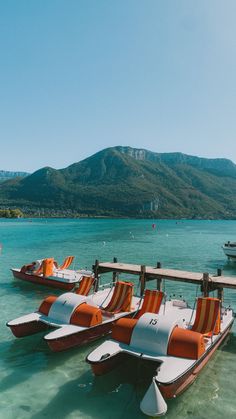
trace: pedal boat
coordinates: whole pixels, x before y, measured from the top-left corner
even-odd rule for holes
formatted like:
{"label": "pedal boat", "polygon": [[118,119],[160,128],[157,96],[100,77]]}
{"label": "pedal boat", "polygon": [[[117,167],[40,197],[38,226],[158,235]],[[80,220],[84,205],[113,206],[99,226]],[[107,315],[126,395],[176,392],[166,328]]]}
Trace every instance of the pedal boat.
{"label": "pedal boat", "polygon": [[80,281],[84,275],[90,275],[93,273],[91,271],[81,270],[76,271],[68,268],[71,264],[74,258],[73,256],[68,256],[65,260],[63,264],[59,267],[56,262],[53,258],[47,258],[41,261],[37,269],[33,269],[36,262],[32,262],[31,264],[22,266],[20,269],[16,268],[12,268],[11,270],[15,278],[21,279],[27,282],[35,283],[36,284],[63,290],[69,291],[73,290]]}
{"label": "pedal boat", "polygon": [[161,307],[159,314],[144,313],[139,319],[121,319],[113,326],[111,339],[103,343],[88,355],[86,361],[90,364],[95,375],[101,375],[110,371],[120,362],[124,361],[124,357],[132,356],[142,360],[156,362],[156,369],[150,385],[140,405],[142,412],[147,415],[156,417],[163,415],[167,412],[166,399],[176,397],[181,393],[194,381],[201,370],[228,335],[232,326],[234,318],[232,309],[220,309],[220,300],[208,297],[202,297],[197,300],[197,309],[191,310],[184,301],[173,300],[166,303],[165,309]]}
{"label": "pedal boat", "polygon": [[133,297],[133,284],[129,282],[117,281],[114,287],[97,291],[90,295],[86,295],[81,289],[84,283],[73,293],[69,292],[65,293],[58,297],[52,296],[47,297],[41,304],[38,311],[8,322],[7,326],[11,328],[12,333],[17,337],[27,336],[50,328],[56,329],[43,337],[53,352],[61,351],[84,344],[88,342],[99,338],[109,333],[113,323],[122,317],[128,316],[137,311],[139,305],[140,297]]}

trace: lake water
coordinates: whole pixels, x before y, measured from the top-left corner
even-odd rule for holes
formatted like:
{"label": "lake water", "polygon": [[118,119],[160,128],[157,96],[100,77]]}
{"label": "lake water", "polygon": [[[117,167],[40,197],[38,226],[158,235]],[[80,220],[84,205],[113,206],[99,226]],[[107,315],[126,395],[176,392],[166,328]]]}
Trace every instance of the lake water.
{"label": "lake water", "polygon": [[[153,265],[159,260],[164,267],[215,273],[218,268],[222,268],[225,275],[236,275],[236,263],[228,262],[220,246],[227,240],[236,240],[236,221],[115,220],[105,219],[57,220],[0,220],[0,241],[2,248],[0,259],[1,312],[0,323],[0,419],[39,419],[48,418],[115,419],[146,418],[139,409],[139,404],[149,384],[152,373],[145,365],[134,363],[124,365],[105,376],[96,378],[92,374],[89,365],[84,361],[87,354],[101,342],[101,340],[87,346],[62,353],[52,353],[42,339],[43,334],[17,340],[5,325],[6,321],[35,310],[45,296],[59,292],[11,278],[10,267],[18,267],[35,259],[54,256],[60,263],[68,254],[76,255],[75,268],[90,268],[96,259],[103,261],[112,261],[114,256],[123,262]],[[220,348],[192,386],[180,397],[168,402],[168,412],[165,418],[172,419],[180,418],[201,419],[236,418],[236,326],[234,326],[230,337],[225,345]],[[182,295],[192,303],[197,293],[196,286],[178,283],[166,284],[165,289],[168,294]],[[236,310],[236,292],[226,291],[224,301]],[[156,228],[152,228],[152,223],[156,223]],[[108,276],[102,280],[107,282]]]}

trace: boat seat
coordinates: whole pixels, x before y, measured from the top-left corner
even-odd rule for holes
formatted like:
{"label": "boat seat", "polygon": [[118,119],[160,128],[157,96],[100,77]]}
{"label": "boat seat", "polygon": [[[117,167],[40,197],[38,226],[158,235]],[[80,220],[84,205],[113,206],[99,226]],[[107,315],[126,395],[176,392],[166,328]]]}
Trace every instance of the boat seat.
{"label": "boat seat", "polygon": [[47,316],[52,305],[56,300],[59,297],[55,296],[50,296],[46,298],[42,301],[42,302],[38,310],[41,313]]}
{"label": "boat seat", "polygon": [[87,296],[89,293],[91,289],[94,284],[95,278],[92,276],[83,276],[79,284],[79,286],[76,290],[75,293],[81,295]]}
{"label": "boat seat", "polygon": [[71,324],[84,327],[90,327],[95,326],[101,323],[102,323],[102,315],[101,310],[97,307],[86,304],[88,303],[83,303],[76,308],[72,315],[70,319],[70,324]]}
{"label": "boat seat", "polygon": [[219,334],[220,330],[220,299],[209,297],[199,297],[197,301],[196,314],[194,323],[190,329],[185,329],[177,327],[172,332],[168,345],[168,355],[192,359],[198,359],[205,351],[205,345],[204,338],[208,338],[215,334]]}
{"label": "boat seat", "polygon": [[72,263],[74,259],[74,256],[67,256],[61,266],[57,266],[57,264],[55,264],[56,268],[59,270],[63,270],[68,268]]}
{"label": "boat seat", "polygon": [[115,285],[113,293],[110,301],[107,306],[103,307],[101,307],[102,313],[103,315],[107,316],[111,316],[115,314],[116,313],[125,312],[129,312],[131,309],[131,305],[133,293],[133,284],[129,282],[123,281],[117,281]]}
{"label": "boat seat", "polygon": [[54,259],[55,258],[47,258],[43,260],[42,264],[42,268],[43,272],[42,272],[44,277],[48,277],[53,275]]}
{"label": "boat seat", "polygon": [[112,333],[111,337],[115,340],[126,344],[129,345],[131,340],[132,333],[134,328],[137,323],[138,319],[132,318],[121,318],[113,325],[112,329]]}
{"label": "boat seat", "polygon": [[199,297],[197,301],[196,314],[194,323],[191,328],[192,331],[198,332],[202,334],[207,337],[211,337],[214,333],[216,335],[220,333],[220,324],[221,320],[220,315],[220,301],[218,298],[206,297]]}
{"label": "boat seat", "polygon": [[192,359],[199,359],[205,351],[204,335],[198,332],[178,327],[175,327],[171,335],[168,343],[168,347],[167,354],[170,356]]}
{"label": "boat seat", "polygon": [[140,318],[143,314],[148,312],[158,314],[160,309],[164,294],[162,291],[154,290],[152,290],[146,289],[143,301],[141,308],[137,313],[134,318]]}

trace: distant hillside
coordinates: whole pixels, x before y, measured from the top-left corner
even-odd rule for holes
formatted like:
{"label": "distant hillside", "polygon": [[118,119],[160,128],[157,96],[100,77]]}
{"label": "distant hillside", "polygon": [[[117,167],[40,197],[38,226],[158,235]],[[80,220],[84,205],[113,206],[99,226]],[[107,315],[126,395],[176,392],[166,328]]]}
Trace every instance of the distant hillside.
{"label": "distant hillside", "polygon": [[17,177],[24,177],[28,175],[30,173],[22,172],[16,172],[6,171],[0,170],[0,182],[3,182],[10,179]]}
{"label": "distant hillside", "polygon": [[16,207],[40,214],[57,212],[96,216],[123,216],[173,218],[236,218],[236,165],[228,159],[208,159],[185,155],[181,153],[154,153],[149,151],[120,146],[103,150],[88,158],[67,168],[58,170],[48,167],[41,169],[22,179],[12,179],[0,184],[0,198],[2,205]]}

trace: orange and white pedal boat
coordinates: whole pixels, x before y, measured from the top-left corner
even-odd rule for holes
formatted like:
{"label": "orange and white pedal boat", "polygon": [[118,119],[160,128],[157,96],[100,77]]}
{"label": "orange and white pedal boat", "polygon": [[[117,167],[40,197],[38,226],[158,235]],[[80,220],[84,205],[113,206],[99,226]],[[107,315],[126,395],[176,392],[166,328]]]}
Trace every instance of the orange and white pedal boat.
{"label": "orange and white pedal boat", "polygon": [[[73,347],[78,346],[101,337],[109,333],[113,323],[122,317],[129,316],[138,310],[140,302],[140,297],[133,296],[133,283],[122,281],[117,281],[113,287],[98,291],[88,295],[91,288],[91,281],[93,280],[92,276],[88,284],[88,278],[84,278],[81,282],[79,288],[73,293],[69,292],[65,293],[58,297],[54,296],[47,297],[41,304],[38,311],[8,322],[7,326],[11,328],[13,334],[17,337],[27,336],[49,328],[55,329],[44,337],[44,339],[53,351],[62,351]],[[86,287],[86,292],[83,288]]]}
{"label": "orange and white pedal boat", "polygon": [[74,289],[84,275],[90,275],[93,273],[91,271],[83,270],[76,270],[68,269],[74,259],[74,256],[67,256],[61,266],[58,266],[57,262],[52,258],[47,258],[42,260],[38,260],[27,265],[23,265],[20,269],[18,268],[11,268],[14,277],[29,282],[54,288],[70,291]]}
{"label": "orange and white pedal boat", "polygon": [[230,332],[234,318],[232,309],[220,309],[220,300],[208,297],[200,297],[197,301],[197,308],[190,309],[184,301],[175,300],[169,301],[165,304],[165,308],[161,307],[159,314],[145,313],[140,318],[119,319],[112,329],[112,339],[103,343],[89,354],[86,359],[96,375],[101,375],[111,370],[126,357],[131,356],[156,363],[155,372],[151,383],[140,405],[142,412],[150,416],[163,416],[167,411],[166,399],[173,398],[181,393],[194,381],[198,374]]}

